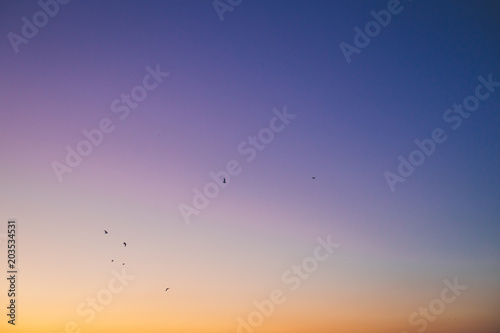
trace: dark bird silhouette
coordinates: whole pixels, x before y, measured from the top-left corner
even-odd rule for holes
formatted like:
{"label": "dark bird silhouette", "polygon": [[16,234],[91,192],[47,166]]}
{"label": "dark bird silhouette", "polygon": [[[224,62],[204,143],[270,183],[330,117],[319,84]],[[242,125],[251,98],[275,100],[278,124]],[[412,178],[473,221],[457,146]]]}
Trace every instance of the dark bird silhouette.
{"label": "dark bird silhouette", "polygon": [[125,263],[122,263],[122,265],[125,265]]}
{"label": "dark bird silhouette", "polygon": [[165,292],[166,291],[171,288],[166,288]]}
{"label": "dark bird silhouette", "polygon": [[123,242],[124,247],[128,246],[127,245],[126,242]]}
{"label": "dark bird silhouette", "polygon": [[111,262],[114,262],[114,260],[111,260]]}
{"label": "dark bird silhouette", "polygon": [[223,179],[223,183],[226,183],[226,179],[224,177]]}
{"label": "dark bird silhouette", "polygon": [[108,231],[106,230],[104,230],[105,234],[108,234]]}
{"label": "dark bird silhouette", "polygon": [[312,179],[315,179],[317,177],[312,177]]}

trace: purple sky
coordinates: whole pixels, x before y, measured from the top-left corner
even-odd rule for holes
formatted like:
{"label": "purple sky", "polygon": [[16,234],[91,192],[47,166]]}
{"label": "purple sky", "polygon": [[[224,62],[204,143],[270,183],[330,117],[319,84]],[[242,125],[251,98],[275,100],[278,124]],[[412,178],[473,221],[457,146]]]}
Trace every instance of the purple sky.
{"label": "purple sky", "polygon": [[[0,30],[4,35],[0,49],[0,150],[1,154],[0,203],[2,220],[18,219],[22,279],[20,302],[27,309],[18,326],[28,332],[60,332],[68,320],[76,320],[88,333],[138,328],[145,332],[237,331],[236,319],[251,313],[253,300],[266,298],[274,288],[285,288],[280,276],[292,265],[311,255],[319,237],[330,235],[342,247],[304,283],[304,289],[288,294],[287,302],[259,327],[260,332],[330,331],[361,332],[372,325],[375,332],[416,332],[407,317],[439,295],[445,279],[459,278],[469,289],[427,328],[428,332],[493,332],[499,329],[500,263],[499,147],[500,96],[499,37],[500,8],[495,1],[400,1],[400,10],[368,45],[346,58],[339,45],[343,42],[356,47],[354,27],[363,29],[377,11],[388,9],[388,1],[246,1],[224,13],[222,22],[211,1],[72,1],[62,6],[33,37],[14,47],[8,33],[22,36],[23,16],[31,20],[42,7],[35,1],[7,1],[0,5]],[[103,287],[123,260],[136,279],[88,325],[74,310],[80,302]],[[235,160],[241,168],[209,202],[186,222],[180,210],[181,205],[193,207],[194,190],[214,181],[208,173],[225,170],[228,162]],[[107,118],[114,131],[105,133],[76,167],[58,177],[52,165],[66,165],[67,146],[76,151],[86,132],[97,128]],[[416,140],[430,139],[435,128],[441,128],[447,138],[406,177],[398,171],[399,155],[409,162]],[[149,325],[132,318],[118,321],[118,316],[130,316],[138,303]],[[455,111],[454,106],[465,103],[475,111]],[[386,171],[405,182],[387,183]],[[251,153],[241,154],[244,149],[254,149],[255,159],[247,161]],[[293,115],[283,123],[276,113]],[[165,75],[155,78],[150,75],[156,68]],[[173,289],[167,297],[161,293],[168,285]],[[39,314],[38,309],[52,309],[53,314]],[[282,130],[266,130],[283,124]],[[103,229],[111,231],[105,240]]]}

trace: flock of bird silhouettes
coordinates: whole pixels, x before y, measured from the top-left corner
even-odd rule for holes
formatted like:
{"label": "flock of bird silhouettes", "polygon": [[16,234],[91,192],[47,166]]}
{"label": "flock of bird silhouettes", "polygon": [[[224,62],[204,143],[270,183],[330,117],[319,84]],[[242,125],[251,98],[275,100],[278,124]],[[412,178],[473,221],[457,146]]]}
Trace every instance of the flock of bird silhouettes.
{"label": "flock of bird silhouettes", "polygon": [[[125,242],[123,242],[124,247],[128,246],[127,245],[127,243]],[[226,179],[224,177],[223,179],[223,183],[226,183]],[[105,232],[103,233],[108,234],[108,231],[106,230],[103,231]],[[166,288],[165,291],[167,291],[171,288]],[[114,259],[112,259],[111,262],[114,262]],[[312,177],[312,179],[314,179],[317,177]],[[122,265],[125,265],[125,263],[122,263]]]}
{"label": "flock of bird silhouettes", "polygon": [[[127,245],[126,242],[123,242],[124,247],[128,246]],[[103,231],[105,232],[103,233],[108,234],[108,231],[106,230]],[[113,258],[111,261],[112,262],[114,262]],[[122,265],[125,265],[125,263],[122,263]]]}
{"label": "flock of bird silhouettes", "polygon": [[[127,243],[125,242],[123,242],[124,247],[128,246],[127,245]],[[108,234],[108,231],[106,230],[103,231],[105,232],[103,233]],[[171,288],[166,288],[165,291],[166,291]],[[111,262],[114,262],[114,259],[112,259]],[[125,263],[122,263],[122,265],[125,265]]]}

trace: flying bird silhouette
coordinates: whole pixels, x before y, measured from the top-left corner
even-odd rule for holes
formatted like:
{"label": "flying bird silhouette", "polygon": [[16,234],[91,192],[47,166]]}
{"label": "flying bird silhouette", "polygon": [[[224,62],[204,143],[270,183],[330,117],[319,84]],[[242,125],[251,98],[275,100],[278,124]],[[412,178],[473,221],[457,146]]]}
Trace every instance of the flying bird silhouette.
{"label": "flying bird silhouette", "polygon": [[124,247],[128,246],[127,245],[126,242],[123,242]]}
{"label": "flying bird silhouette", "polygon": [[224,177],[223,179],[223,183],[226,183],[226,179]]}
{"label": "flying bird silhouette", "polygon": [[165,292],[166,291],[171,288],[166,288]]}
{"label": "flying bird silhouette", "polygon": [[105,234],[108,234],[108,231],[106,230],[104,230]]}
{"label": "flying bird silhouette", "polygon": [[114,260],[111,260],[111,262],[114,262]]}
{"label": "flying bird silhouette", "polygon": [[312,177],[312,179],[315,179],[317,177]]}

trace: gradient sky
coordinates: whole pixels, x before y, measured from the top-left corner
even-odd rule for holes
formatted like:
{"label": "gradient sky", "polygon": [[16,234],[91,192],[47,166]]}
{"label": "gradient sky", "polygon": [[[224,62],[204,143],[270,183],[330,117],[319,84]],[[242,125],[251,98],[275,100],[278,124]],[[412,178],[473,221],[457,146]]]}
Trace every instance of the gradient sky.
{"label": "gradient sky", "polygon": [[[7,1],[0,3],[0,154],[0,233],[5,233],[8,218],[18,220],[18,287],[16,328],[6,323],[7,281],[1,282],[1,331],[61,333],[72,320],[83,333],[237,332],[239,316],[245,319],[274,289],[281,289],[287,299],[254,331],[264,333],[360,333],[417,332],[418,326],[409,324],[410,315],[441,296],[445,278],[468,286],[426,329],[430,333],[499,333],[500,319],[500,86],[455,130],[442,118],[445,111],[475,92],[479,75],[500,82],[500,7],[497,1],[401,1],[402,11],[348,63],[338,45],[342,42],[353,44],[355,29],[374,19],[369,13],[387,8],[388,1],[243,1],[220,20],[211,1],[70,1],[15,53],[7,34],[21,34],[23,16],[31,20],[41,8],[36,1]],[[406,158],[416,147],[413,140],[430,138],[432,130],[442,127],[448,138],[392,193],[384,177],[384,171],[397,172],[399,154]],[[109,118],[116,128],[59,183],[51,163],[65,163],[67,145],[74,149],[84,137],[82,131],[97,128],[103,118]],[[213,181],[208,172],[224,170],[228,161],[237,160],[242,169],[187,225],[178,205],[192,205],[194,191]],[[319,236],[342,244],[296,291],[282,280],[283,273],[313,254]],[[123,121],[111,108],[112,102],[142,83],[149,66],[170,73]],[[237,147],[264,128],[282,108],[296,116],[250,163]],[[136,277],[87,323],[77,308],[105,289],[121,269]],[[2,257],[6,258],[5,239],[0,239]],[[2,259],[2,277],[6,272],[6,259]]]}

